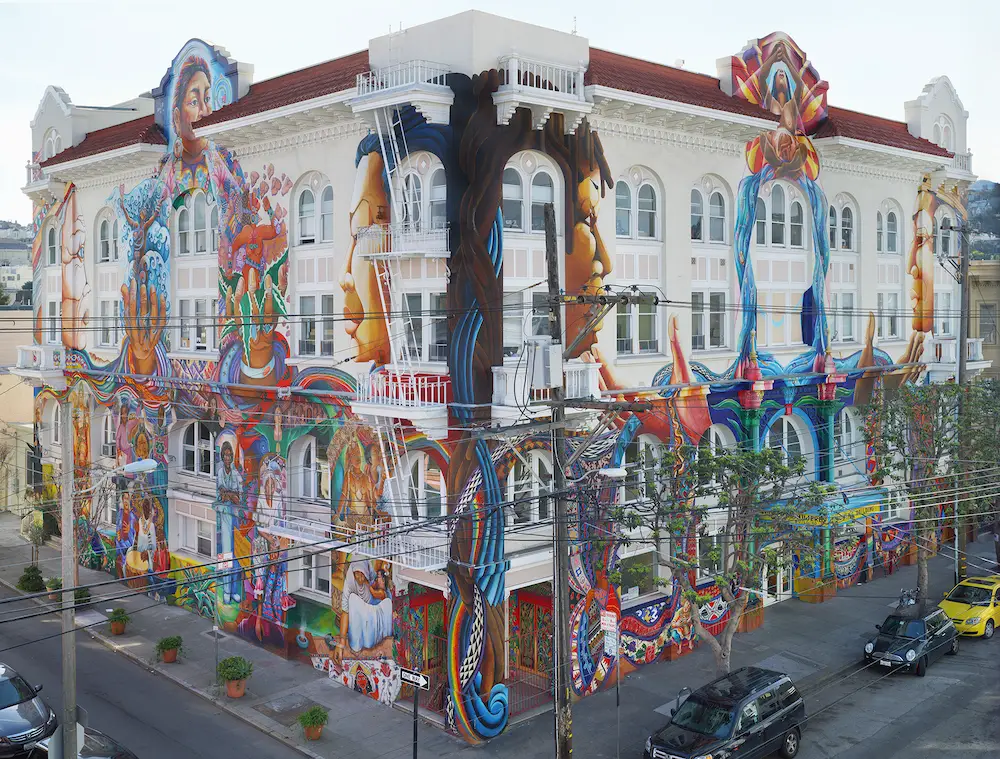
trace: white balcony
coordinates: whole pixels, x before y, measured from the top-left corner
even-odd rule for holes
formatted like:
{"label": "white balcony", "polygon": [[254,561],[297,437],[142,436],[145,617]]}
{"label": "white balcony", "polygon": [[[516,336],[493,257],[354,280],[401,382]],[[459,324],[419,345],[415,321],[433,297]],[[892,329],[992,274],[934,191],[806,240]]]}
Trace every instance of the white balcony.
{"label": "white balcony", "polygon": [[[551,389],[538,381],[532,382],[533,372],[529,371],[530,361],[520,360],[516,363],[493,367],[493,393],[492,406],[494,419],[507,421],[524,417],[536,417],[547,415],[550,409],[548,402],[551,398]],[[562,365],[565,384],[565,398],[600,400],[600,366],[594,362],[571,361]]]}
{"label": "white balcony", "polygon": [[26,166],[26,184],[22,188],[22,192],[31,200],[40,203],[44,203],[61,197],[63,184],[55,181],[48,177],[43,169],[36,162],[28,162]]}
{"label": "white balcony", "polygon": [[594,105],[586,100],[584,85],[585,66],[582,62],[576,67],[552,63],[513,54],[499,58],[498,67],[501,84],[493,96],[497,111],[497,123],[506,126],[519,106],[531,110],[533,129],[542,129],[553,113],[561,113],[564,117],[564,132],[571,135],[592,109]]}
{"label": "white balcony", "polygon": [[16,366],[11,369],[11,373],[31,383],[37,387],[47,386],[59,391],[64,390],[66,386],[64,372],[66,355],[62,345],[32,345],[17,347],[18,357]]}
{"label": "white balcony", "polygon": [[450,379],[443,375],[418,374],[414,372],[383,370],[362,376],[359,380],[356,400],[351,404],[354,413],[371,418],[376,425],[382,419],[406,419],[432,439],[443,439],[447,437],[448,407],[450,391]]}
{"label": "white balcony", "polygon": [[[934,337],[925,351],[924,358],[927,364],[931,381],[946,381],[952,378],[957,378],[958,370],[958,342],[956,337],[944,335]],[[983,349],[983,338],[970,338],[966,338],[966,366],[970,378],[977,376],[992,365],[992,360],[984,358]]]}
{"label": "white balcony", "polygon": [[[426,118],[429,123],[447,124],[454,95],[446,80],[449,70],[447,66],[422,60],[412,60],[359,74],[356,81],[357,95],[348,103],[356,115],[369,116],[379,109],[396,107],[409,103]],[[383,129],[389,125],[383,124]]]}
{"label": "white balcony", "polygon": [[408,528],[405,523],[395,524],[388,519],[377,520],[371,525],[361,525],[353,529],[323,521],[296,516],[286,516],[261,525],[266,531],[301,542],[314,544],[320,541],[329,541],[328,548],[359,554],[371,559],[380,559],[412,569],[428,571],[443,569],[447,564],[449,556],[450,534],[445,523],[429,527]]}
{"label": "white balcony", "polygon": [[369,258],[386,258],[390,256],[434,258],[447,258],[450,254],[448,228],[428,228],[422,225],[417,226],[407,223],[391,223],[389,224],[376,224],[360,229],[358,233],[356,251],[359,255]]}
{"label": "white balcony", "polygon": [[956,153],[953,158],[951,167],[956,170],[967,173],[972,173],[971,163],[972,159],[972,154],[967,152],[968,153]]}

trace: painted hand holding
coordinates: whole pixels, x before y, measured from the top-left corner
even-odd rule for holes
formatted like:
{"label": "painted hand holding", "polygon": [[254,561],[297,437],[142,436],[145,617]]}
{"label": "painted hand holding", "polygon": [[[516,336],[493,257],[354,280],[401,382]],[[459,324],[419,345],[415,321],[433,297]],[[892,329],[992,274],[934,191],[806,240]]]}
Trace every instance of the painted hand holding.
{"label": "painted hand holding", "polygon": [[148,376],[156,373],[157,366],[156,348],[160,341],[166,324],[167,308],[164,293],[159,293],[155,285],[147,284],[144,280],[141,285],[134,278],[129,286],[123,285],[121,289],[124,307],[124,326],[128,342],[128,349],[131,356],[131,368],[135,373]]}

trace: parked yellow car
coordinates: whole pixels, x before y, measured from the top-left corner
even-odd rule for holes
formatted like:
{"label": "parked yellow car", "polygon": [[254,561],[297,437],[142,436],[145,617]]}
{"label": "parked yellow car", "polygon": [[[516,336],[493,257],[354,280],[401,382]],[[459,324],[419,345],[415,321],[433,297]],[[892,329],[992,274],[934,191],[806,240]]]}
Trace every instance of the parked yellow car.
{"label": "parked yellow car", "polygon": [[993,637],[996,627],[1000,625],[1000,574],[984,577],[969,577],[953,588],[939,605],[953,622],[960,634],[975,636],[982,636],[988,639]]}

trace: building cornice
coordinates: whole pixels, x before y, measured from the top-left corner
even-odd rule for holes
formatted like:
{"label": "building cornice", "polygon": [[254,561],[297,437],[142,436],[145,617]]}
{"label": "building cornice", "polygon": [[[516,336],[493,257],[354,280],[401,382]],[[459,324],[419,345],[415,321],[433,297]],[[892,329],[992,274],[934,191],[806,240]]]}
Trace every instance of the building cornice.
{"label": "building cornice", "polygon": [[293,133],[241,145],[234,149],[238,158],[242,157],[260,155],[334,140],[352,136],[362,136],[368,133],[368,127],[359,119],[344,122],[308,131]]}
{"label": "building cornice", "polygon": [[707,152],[739,157],[745,149],[745,142],[738,140],[729,140],[697,133],[665,128],[637,122],[594,116],[589,119],[590,124],[602,135],[613,135],[650,143],[692,148]]}
{"label": "building cornice", "polygon": [[918,185],[921,177],[921,171],[909,171],[894,169],[879,165],[856,161],[826,157],[821,149],[820,154],[820,166],[822,171],[846,174],[867,179],[882,179],[902,182],[913,185]]}

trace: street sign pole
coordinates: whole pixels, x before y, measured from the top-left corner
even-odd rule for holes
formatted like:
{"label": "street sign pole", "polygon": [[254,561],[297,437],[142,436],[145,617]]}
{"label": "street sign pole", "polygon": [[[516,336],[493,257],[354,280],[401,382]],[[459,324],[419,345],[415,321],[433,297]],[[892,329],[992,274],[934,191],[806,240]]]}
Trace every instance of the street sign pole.
{"label": "street sign pole", "polygon": [[419,692],[422,690],[429,690],[429,678],[421,672],[402,668],[400,670],[401,683],[410,685],[414,687],[413,720],[413,759],[417,759],[418,751],[418,724]]}
{"label": "street sign pole", "polygon": [[418,718],[419,696],[420,689],[414,689],[413,729],[413,759],[417,759],[418,751]]}

